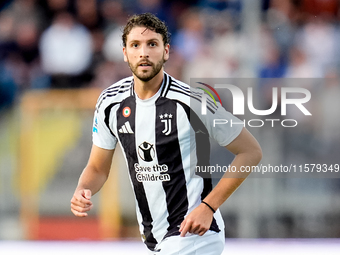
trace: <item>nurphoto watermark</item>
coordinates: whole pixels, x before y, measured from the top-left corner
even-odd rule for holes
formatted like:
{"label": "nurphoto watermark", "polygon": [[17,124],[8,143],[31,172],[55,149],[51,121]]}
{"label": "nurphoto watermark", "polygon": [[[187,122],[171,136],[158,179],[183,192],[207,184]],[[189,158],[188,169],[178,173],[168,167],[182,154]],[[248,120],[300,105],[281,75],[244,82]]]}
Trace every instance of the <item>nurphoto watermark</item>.
{"label": "nurphoto watermark", "polygon": [[[212,138],[216,134],[214,129],[225,130],[225,136],[235,128],[240,127],[247,128],[257,139],[263,149],[263,158],[258,166],[243,166],[236,169],[231,163],[234,156],[227,152],[210,138],[210,144],[204,141],[205,137],[196,135],[191,139],[196,139],[196,146],[211,146],[210,159],[198,153],[192,155],[192,161],[197,162],[194,170],[196,174],[208,178],[213,177],[244,177],[250,174],[251,177],[288,178],[340,178],[339,159],[335,152],[340,150],[340,116],[335,109],[336,107],[334,99],[340,97],[340,85],[337,80],[325,79],[284,79],[208,78],[195,78],[190,80],[190,86],[194,87],[191,102],[196,114],[195,118],[204,121],[206,126],[211,127],[204,131]],[[219,110],[222,106],[229,114],[224,114]],[[203,132],[199,128],[196,133]],[[216,135],[224,135],[220,131]],[[193,124],[198,121],[193,118]]]}

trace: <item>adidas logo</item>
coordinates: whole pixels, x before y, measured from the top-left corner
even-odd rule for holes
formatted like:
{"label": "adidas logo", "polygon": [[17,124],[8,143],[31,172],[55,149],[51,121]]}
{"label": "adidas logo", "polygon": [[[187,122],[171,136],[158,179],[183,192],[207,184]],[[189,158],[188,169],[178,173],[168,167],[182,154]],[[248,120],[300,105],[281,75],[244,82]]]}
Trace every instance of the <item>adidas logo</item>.
{"label": "adidas logo", "polygon": [[134,133],[130,125],[129,121],[125,122],[123,126],[119,129],[119,133],[129,134],[133,134]]}
{"label": "adidas logo", "polygon": [[196,134],[200,133],[205,134],[202,130],[198,129],[200,130],[198,130],[195,132]]}

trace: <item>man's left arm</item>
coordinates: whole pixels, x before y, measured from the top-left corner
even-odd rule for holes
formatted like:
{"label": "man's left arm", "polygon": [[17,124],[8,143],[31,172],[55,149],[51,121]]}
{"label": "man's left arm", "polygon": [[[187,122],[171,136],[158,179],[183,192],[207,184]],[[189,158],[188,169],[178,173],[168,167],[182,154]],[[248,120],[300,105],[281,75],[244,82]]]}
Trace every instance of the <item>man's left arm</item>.
{"label": "man's left arm", "polygon": [[[226,148],[233,153],[235,157],[230,166],[234,169],[237,169],[236,174],[234,173],[226,173],[221,179],[214,189],[202,200],[208,204],[208,205],[202,203],[189,214],[182,223],[180,228],[181,236],[185,236],[187,232],[195,234],[202,235],[209,229],[213,218],[213,210],[217,210],[231,195],[241,184],[250,173],[243,173],[240,171],[241,167],[256,166],[260,161],[262,157],[262,153],[260,145],[247,129],[243,128],[241,132]],[[212,209],[207,206],[209,205],[213,208]]]}

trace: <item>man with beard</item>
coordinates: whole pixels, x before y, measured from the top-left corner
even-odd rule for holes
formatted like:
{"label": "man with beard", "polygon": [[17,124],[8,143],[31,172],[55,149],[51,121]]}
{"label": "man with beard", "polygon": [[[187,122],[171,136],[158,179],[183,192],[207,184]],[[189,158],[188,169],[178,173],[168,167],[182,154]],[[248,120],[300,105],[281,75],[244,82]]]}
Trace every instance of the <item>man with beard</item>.
{"label": "man with beard", "polygon": [[93,145],[89,161],[80,177],[78,185],[71,201],[71,210],[76,216],[85,217],[92,207],[91,196],[98,192],[108,177],[112,158],[117,142],[121,145],[129,171],[131,183],[135,194],[138,220],[142,239],[149,250],[149,254],[196,254],[213,255],[221,254],[224,247],[224,226],[219,207],[240,185],[245,178],[222,178],[214,189],[210,179],[204,178],[195,173],[195,166],[209,163],[206,156],[209,151],[209,136],[213,137],[223,146],[236,155],[231,165],[237,169],[243,166],[257,165],[262,156],[260,146],[252,135],[241,125],[213,127],[213,119],[230,119],[240,121],[219,105],[210,105],[206,115],[200,114],[200,105],[202,101],[202,92],[179,81],[164,72],[164,64],[169,58],[169,36],[166,25],[152,14],[147,13],[131,17],[124,29],[122,38],[124,59],[128,63],[133,75],[114,84],[102,92],[97,102],[93,127]]}

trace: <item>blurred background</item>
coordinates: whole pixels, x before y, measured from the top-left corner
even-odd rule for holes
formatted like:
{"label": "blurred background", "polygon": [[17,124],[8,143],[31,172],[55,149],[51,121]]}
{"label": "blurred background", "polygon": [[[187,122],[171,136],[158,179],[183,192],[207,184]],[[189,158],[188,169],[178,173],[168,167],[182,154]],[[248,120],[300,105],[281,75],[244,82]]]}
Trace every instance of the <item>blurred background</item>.
{"label": "blurred background", "polygon": [[[172,35],[170,59],[165,66],[165,72],[189,84],[191,78],[311,78],[319,82],[306,82],[303,86],[312,92],[311,108],[312,118],[303,118],[288,112],[289,117],[299,120],[299,127],[287,131],[280,127],[251,129],[263,148],[264,154],[263,163],[316,163],[339,164],[340,138],[340,84],[338,80],[340,72],[340,4],[338,0],[207,0],[170,1],[158,0],[119,1],[107,0],[6,0],[0,2],[0,240],[95,240],[140,239],[136,223],[134,199],[125,166],[118,148],[113,164],[110,178],[99,194],[94,197],[94,208],[87,219],[77,219],[70,211],[70,201],[82,170],[86,165],[91,146],[92,121],[95,103],[101,91],[120,79],[132,75],[122,55],[121,30],[129,16],[136,13],[151,12],[166,22]],[[340,179],[320,178],[250,178],[221,208],[226,224],[226,238],[340,238]],[[271,104],[272,83],[258,83],[256,96],[262,107],[267,110]]]}

